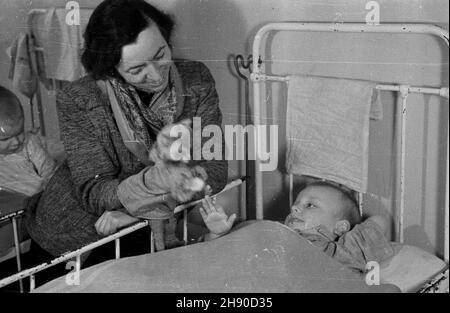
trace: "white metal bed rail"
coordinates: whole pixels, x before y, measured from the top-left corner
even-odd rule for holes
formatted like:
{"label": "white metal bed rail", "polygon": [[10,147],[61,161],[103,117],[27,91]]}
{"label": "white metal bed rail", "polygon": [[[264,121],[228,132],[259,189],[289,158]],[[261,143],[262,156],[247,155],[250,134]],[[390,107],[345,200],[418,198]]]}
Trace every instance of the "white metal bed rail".
{"label": "white metal bed rail", "polygon": [[[11,221],[13,228],[13,232],[14,244],[16,261],[17,269],[19,272],[22,270],[21,257],[21,249],[20,245],[19,238],[17,223],[17,219],[21,217],[24,213],[23,209],[1,216],[0,219],[0,224],[5,222],[9,220]],[[23,284],[22,280],[19,280],[19,287],[20,292],[23,292]]]}
{"label": "white metal bed rail", "polygon": [[[32,268],[21,271],[20,245],[18,236],[16,219],[22,216],[24,209],[1,217],[0,222],[11,219],[13,224],[16,257],[18,273],[0,280],[0,288],[19,281],[20,285],[20,292],[23,292],[23,285],[22,280],[27,277],[30,277],[30,290],[34,290],[35,284],[34,275],[39,272],[56,265],[70,260],[76,257],[76,270],[80,271],[81,264],[80,260],[80,256],[84,253],[114,240],[115,242],[115,251],[116,259],[120,258],[120,238],[123,236],[150,225],[147,220],[139,222],[116,233],[89,244],[77,250],[69,252],[50,261],[39,265]],[[32,64],[35,74],[38,75],[37,66],[36,51],[43,51],[43,47],[37,46],[35,40],[32,30],[32,20],[36,14],[45,14],[48,9],[33,9],[28,13],[27,26],[27,30],[31,40],[30,53],[32,56]],[[174,214],[183,211],[183,239],[185,246],[188,242],[187,217],[187,209],[200,203],[202,200],[199,200],[177,206],[174,210]],[[36,97],[38,104],[37,108],[41,134],[45,136],[45,126],[43,114],[40,85],[38,84],[36,93]],[[224,189],[213,196],[215,197],[235,187],[241,185],[245,180],[245,176],[228,183]],[[154,242],[153,233],[151,230],[150,251],[154,253]],[[83,9],[94,9],[88,7]]]}
{"label": "white metal bed rail", "polygon": [[[267,81],[277,81],[286,82],[290,79],[285,76],[273,76],[265,75],[262,69],[262,57],[260,51],[262,40],[265,35],[272,31],[328,32],[363,33],[387,33],[410,34],[429,34],[434,35],[442,39],[449,46],[449,32],[437,26],[424,24],[384,24],[374,25],[358,23],[342,23],[342,24],[330,23],[280,22],[282,23],[270,23],[260,28],[254,38],[252,55],[254,62],[253,71],[250,76],[253,83],[254,121],[255,125],[261,125],[261,112],[260,83]],[[449,99],[449,88],[438,88],[416,87],[405,85],[393,85],[379,84],[376,88],[380,90],[398,91],[400,94],[402,101],[401,144],[400,175],[400,209],[397,215],[397,240],[403,241],[404,184],[405,170],[405,142],[406,136],[405,132],[406,118],[406,99],[409,93],[415,93],[434,94]],[[255,163],[255,192],[256,214],[256,219],[263,219],[263,193],[261,163],[260,157],[263,137],[261,133],[255,132],[256,140],[254,140],[256,154]],[[445,220],[444,258],[447,263],[449,259],[449,194],[448,186],[449,178],[449,136],[447,132],[446,188],[445,209]],[[291,194],[293,185],[291,176],[289,185]],[[292,201],[292,194],[289,199]]]}
{"label": "white metal bed rail", "polygon": [[[20,292],[23,292],[23,287],[22,280],[27,277],[30,277],[30,291],[35,288],[35,274],[61,263],[70,261],[75,258],[75,271],[78,272],[81,270],[81,255],[96,248],[112,241],[115,241],[115,258],[120,259],[120,238],[126,235],[150,225],[147,219],[121,230],[113,234],[85,246],[81,248],[64,254],[50,261],[25,270],[21,271],[20,260],[20,248],[16,228],[14,228],[14,232],[16,253],[16,257],[18,261],[18,273],[2,279],[0,281],[0,288],[19,281],[20,285]],[[187,220],[187,213],[188,209],[200,203],[201,199],[177,206],[174,210],[174,214],[183,211],[183,241],[186,246],[188,243]],[[240,185],[245,181],[246,177],[242,177],[229,183],[219,192],[212,196],[216,197],[229,190]],[[13,219],[13,223],[17,217],[21,216],[24,212],[24,209],[1,217],[0,222],[9,219]],[[154,247],[154,238],[153,233],[151,230],[150,247],[150,251],[151,253],[155,252]]]}
{"label": "white metal bed rail", "polygon": [[[21,280],[27,277],[30,277],[30,291],[35,288],[35,274],[49,268],[61,263],[76,259],[76,263],[75,268],[78,273],[81,268],[81,260],[80,258],[82,254],[112,241],[116,241],[116,259],[120,258],[120,238],[126,235],[149,225],[148,221],[146,220],[137,223],[118,232],[94,242],[74,251],[69,252],[48,262],[43,263],[34,267],[21,271],[20,272],[0,280],[0,288]],[[152,237],[150,241],[154,241]]]}

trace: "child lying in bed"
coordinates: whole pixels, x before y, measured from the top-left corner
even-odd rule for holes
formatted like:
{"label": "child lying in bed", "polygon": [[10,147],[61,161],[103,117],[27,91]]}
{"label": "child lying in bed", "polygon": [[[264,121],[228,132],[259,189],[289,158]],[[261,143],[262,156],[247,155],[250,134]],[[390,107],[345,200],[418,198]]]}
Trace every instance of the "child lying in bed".
{"label": "child lying in bed", "polygon": [[[364,273],[366,269],[367,262],[372,261],[381,262],[393,256],[395,252],[385,235],[388,224],[382,216],[373,216],[361,223],[361,219],[356,202],[351,195],[339,187],[327,182],[315,182],[310,184],[300,192],[285,221],[285,225],[296,231],[330,256],[353,270]],[[222,207],[215,205],[211,198],[206,198],[200,211],[204,221],[210,232],[205,236],[205,240],[217,238],[229,232],[237,215],[227,216]]]}
{"label": "child lying in bed", "polygon": [[56,163],[47,151],[43,139],[34,132],[24,132],[24,114],[23,109],[19,100],[13,93],[0,85],[0,189],[21,193],[30,196],[42,191],[48,181],[56,170]]}

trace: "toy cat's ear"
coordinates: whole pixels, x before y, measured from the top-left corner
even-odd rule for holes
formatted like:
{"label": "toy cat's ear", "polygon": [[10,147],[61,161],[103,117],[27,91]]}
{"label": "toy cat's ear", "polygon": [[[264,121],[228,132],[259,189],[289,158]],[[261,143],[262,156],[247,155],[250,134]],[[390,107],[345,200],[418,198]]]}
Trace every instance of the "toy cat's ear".
{"label": "toy cat's ear", "polygon": [[208,176],[206,172],[203,167],[197,165],[192,168],[192,173],[193,171],[194,176],[198,177],[205,181],[208,179]]}
{"label": "toy cat's ear", "polygon": [[190,119],[184,119],[180,121],[179,124],[181,124],[189,128],[191,128],[192,124],[192,120]]}
{"label": "toy cat's ear", "polygon": [[167,133],[161,132],[158,135],[157,141],[159,145],[160,146],[167,147],[173,140],[170,136],[170,130],[168,130]]}

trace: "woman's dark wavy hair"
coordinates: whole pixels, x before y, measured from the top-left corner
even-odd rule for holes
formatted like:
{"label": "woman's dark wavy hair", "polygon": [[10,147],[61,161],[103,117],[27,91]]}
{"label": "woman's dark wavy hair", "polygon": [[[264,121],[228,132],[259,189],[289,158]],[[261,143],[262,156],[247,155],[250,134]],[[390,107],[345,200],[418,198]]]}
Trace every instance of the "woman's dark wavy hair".
{"label": "woman's dark wavy hair", "polygon": [[86,71],[96,79],[101,79],[118,75],[115,66],[120,62],[122,47],[136,41],[138,34],[153,23],[157,25],[162,35],[169,45],[174,23],[174,21],[171,16],[164,13],[143,0],[105,0],[96,7],[89,20],[84,35],[85,44],[81,60]]}

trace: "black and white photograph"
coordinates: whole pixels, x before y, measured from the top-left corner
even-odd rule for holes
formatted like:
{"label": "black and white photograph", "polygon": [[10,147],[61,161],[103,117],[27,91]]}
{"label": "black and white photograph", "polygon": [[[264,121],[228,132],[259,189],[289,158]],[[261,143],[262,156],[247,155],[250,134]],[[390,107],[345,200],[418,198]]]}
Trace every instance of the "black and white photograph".
{"label": "black and white photograph", "polygon": [[[97,293],[170,294],[163,307],[184,312],[249,310],[269,312],[281,306],[280,294],[365,293],[449,293],[449,0],[0,0],[0,296],[28,293]],[[155,294],[150,302],[159,301]]]}

